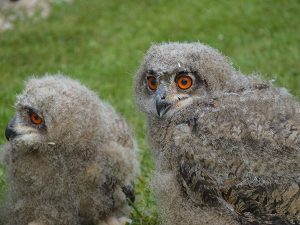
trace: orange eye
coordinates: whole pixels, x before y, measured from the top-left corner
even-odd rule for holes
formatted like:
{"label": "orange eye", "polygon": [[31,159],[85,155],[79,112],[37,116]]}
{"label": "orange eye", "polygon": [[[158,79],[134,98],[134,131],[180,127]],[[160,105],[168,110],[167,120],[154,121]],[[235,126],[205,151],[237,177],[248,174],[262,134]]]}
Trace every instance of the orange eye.
{"label": "orange eye", "polygon": [[182,76],[180,76],[177,81],[177,84],[179,88],[185,90],[191,87],[193,82],[192,78],[190,76],[184,75]]}
{"label": "orange eye", "polygon": [[149,88],[154,91],[157,89],[158,85],[158,83],[156,77],[152,76],[148,76],[150,77],[147,77],[148,83]]}
{"label": "orange eye", "polygon": [[43,123],[43,119],[36,113],[31,113],[30,118],[33,124],[38,125],[42,124]]}

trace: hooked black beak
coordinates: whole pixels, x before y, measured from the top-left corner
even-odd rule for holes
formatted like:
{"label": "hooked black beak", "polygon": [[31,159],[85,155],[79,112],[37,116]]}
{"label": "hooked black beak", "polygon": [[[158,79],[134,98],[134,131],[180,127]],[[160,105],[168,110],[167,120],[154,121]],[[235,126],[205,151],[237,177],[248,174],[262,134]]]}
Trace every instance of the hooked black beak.
{"label": "hooked black beak", "polygon": [[171,107],[171,102],[170,102],[165,99],[166,97],[166,91],[164,87],[159,87],[155,94],[156,94],[156,106],[157,112],[160,117],[164,115]]}
{"label": "hooked black beak", "polygon": [[15,117],[13,117],[10,121],[6,128],[5,133],[6,138],[9,142],[10,139],[12,139],[17,136],[17,132],[15,130],[13,126],[14,126],[15,121]]}

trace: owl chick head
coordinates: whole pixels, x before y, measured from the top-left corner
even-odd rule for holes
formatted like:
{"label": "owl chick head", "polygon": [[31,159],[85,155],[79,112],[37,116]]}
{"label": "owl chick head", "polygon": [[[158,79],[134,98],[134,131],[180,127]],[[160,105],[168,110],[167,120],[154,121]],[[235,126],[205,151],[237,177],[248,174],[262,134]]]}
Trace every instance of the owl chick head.
{"label": "owl chick head", "polygon": [[18,96],[15,107],[16,111],[14,116],[7,127],[5,133],[7,138],[11,144],[19,149],[35,151],[36,150],[53,148],[64,145],[70,150],[76,148],[79,144],[89,146],[96,138],[101,137],[97,128],[100,118],[99,101],[95,93],[89,90],[78,82],[59,75],[57,76],[46,76],[40,79],[34,78],[27,81],[23,93]]}
{"label": "owl chick head", "polygon": [[166,114],[171,115],[173,111],[191,104],[195,98],[203,96],[215,91],[222,90],[226,85],[233,73],[234,69],[229,61],[218,51],[210,47],[200,43],[165,43],[161,44],[156,44],[150,47],[136,75],[135,84],[136,98],[139,108],[146,113],[162,117]]}

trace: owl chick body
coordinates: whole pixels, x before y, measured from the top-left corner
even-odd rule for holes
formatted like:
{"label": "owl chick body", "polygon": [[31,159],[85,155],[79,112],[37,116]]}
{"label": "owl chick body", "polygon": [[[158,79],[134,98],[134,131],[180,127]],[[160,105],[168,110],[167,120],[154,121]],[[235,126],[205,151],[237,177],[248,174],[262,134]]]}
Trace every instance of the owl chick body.
{"label": "owl chick body", "polygon": [[32,79],[27,82],[24,92],[18,97],[16,105],[16,113],[6,130],[6,136],[10,141],[5,150],[5,158],[7,169],[9,190],[7,200],[7,224],[16,225],[26,224],[53,225],[106,224],[108,220],[113,220],[128,216],[130,210],[126,198],[133,200],[133,181],[137,171],[137,161],[135,155],[135,142],[131,131],[124,119],[120,117],[110,105],[101,101],[96,94],[89,90],[78,82],[62,76],[46,76],[40,79]]}
{"label": "owl chick body", "polygon": [[157,168],[152,182],[158,198],[163,224],[171,225],[188,224],[197,225],[212,224],[300,224],[300,218],[300,111],[300,105],[285,89],[274,87],[271,82],[264,81],[257,76],[246,76],[235,70],[224,56],[215,50],[199,43],[184,44],[176,43],[153,45],[148,52],[136,76],[136,95],[138,106],[147,114],[149,142],[152,146]]}

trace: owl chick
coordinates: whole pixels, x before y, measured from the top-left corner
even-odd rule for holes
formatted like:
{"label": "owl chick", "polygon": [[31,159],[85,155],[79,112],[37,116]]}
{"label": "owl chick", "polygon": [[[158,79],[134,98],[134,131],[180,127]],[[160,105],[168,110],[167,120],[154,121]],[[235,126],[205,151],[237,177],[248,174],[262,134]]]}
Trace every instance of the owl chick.
{"label": "owl chick", "polygon": [[5,131],[6,136],[9,141],[5,148],[5,158],[8,176],[7,217],[7,224],[12,225],[112,225],[122,225],[126,223],[130,210],[127,199],[134,200],[133,181],[137,171],[137,162],[135,154],[136,145],[131,131],[124,119],[119,116],[112,107],[98,98],[96,94],[77,82],[61,75],[52,76],[48,75],[39,79],[30,79],[26,84],[24,92],[17,97],[16,112]]}
{"label": "owl chick", "polygon": [[231,225],[235,224],[252,225],[277,225],[300,224],[300,117],[300,104],[283,88],[274,87],[271,82],[265,81],[256,76],[246,76],[234,69],[228,59],[211,47],[198,43],[165,43],[151,46],[136,75],[136,98],[138,107],[146,114],[148,125],[148,136],[156,163],[156,172],[152,182],[158,201],[162,223],[166,225]]}

